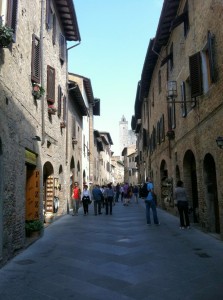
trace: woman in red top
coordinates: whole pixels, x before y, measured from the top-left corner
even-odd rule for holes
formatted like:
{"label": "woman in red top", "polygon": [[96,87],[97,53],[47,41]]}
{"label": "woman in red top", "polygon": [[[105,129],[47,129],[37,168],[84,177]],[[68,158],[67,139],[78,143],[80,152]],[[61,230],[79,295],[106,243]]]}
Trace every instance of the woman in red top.
{"label": "woman in red top", "polygon": [[79,187],[77,182],[75,182],[73,191],[72,200],[73,212],[73,216],[76,215],[78,215],[78,210],[80,206],[81,195],[81,191]]}

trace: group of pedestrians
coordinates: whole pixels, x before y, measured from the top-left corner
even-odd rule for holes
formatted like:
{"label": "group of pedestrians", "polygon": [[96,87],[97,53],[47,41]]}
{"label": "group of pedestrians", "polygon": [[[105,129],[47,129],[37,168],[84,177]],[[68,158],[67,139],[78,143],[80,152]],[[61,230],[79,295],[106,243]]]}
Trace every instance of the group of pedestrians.
{"label": "group of pedestrians", "polygon": [[115,193],[111,183],[106,186],[104,186],[100,187],[98,184],[94,185],[92,190],[91,191],[88,189],[88,185],[85,184],[82,192],[77,182],[75,182],[73,190],[72,197],[73,216],[78,215],[78,211],[82,203],[84,215],[88,215],[89,211],[89,206],[92,202],[93,200],[94,210],[94,215],[98,215],[102,214],[102,208],[106,207],[105,208],[105,214],[108,215],[108,214],[112,215],[113,204],[114,200]]}
{"label": "group of pedestrians", "polygon": [[[108,215],[108,214],[112,215],[113,207],[117,201],[118,203],[121,196],[121,203],[122,201],[124,206],[128,206],[133,198],[135,203],[139,203],[138,202],[140,195],[140,190],[137,185],[133,186],[133,185],[126,182],[122,185],[118,184],[114,187],[111,183],[106,186],[101,186],[101,187],[97,184],[93,186],[93,188],[90,193],[87,185],[85,184],[82,192],[77,182],[75,182],[72,195],[73,215],[78,215],[78,211],[82,202],[83,206],[84,215],[88,215],[89,211],[88,209],[89,205],[93,200],[94,210],[94,214],[98,215],[102,214],[102,208],[105,208],[105,214]],[[180,222],[180,228],[182,229],[186,228],[189,229],[190,225],[188,209],[188,200],[186,190],[183,186],[183,182],[179,180],[173,194],[175,203],[177,207],[179,212]],[[154,186],[151,178],[147,176],[145,185],[147,191],[145,196],[144,194],[144,198],[146,210],[146,221],[148,226],[152,225],[151,224],[151,218],[150,214],[152,210],[153,221],[155,225],[161,225],[158,218],[156,206],[157,206],[155,193],[154,192]]]}

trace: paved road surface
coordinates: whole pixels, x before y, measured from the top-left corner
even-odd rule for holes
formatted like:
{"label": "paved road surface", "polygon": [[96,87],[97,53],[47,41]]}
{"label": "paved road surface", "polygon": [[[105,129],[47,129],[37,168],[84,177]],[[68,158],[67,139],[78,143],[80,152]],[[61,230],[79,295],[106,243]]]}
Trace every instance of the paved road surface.
{"label": "paved road surface", "polygon": [[161,225],[148,227],[145,223],[145,208],[142,199],[139,205],[133,203],[127,207],[123,206],[120,202],[114,206],[113,215],[103,215],[94,216],[92,204],[89,216],[83,216],[82,210],[77,218],[67,214],[46,228],[43,237],[13,259],[0,270],[0,300],[51,300],[55,299],[64,300],[70,299],[85,300],[131,300],[135,299],[144,300],[185,300],[223,300],[223,242],[193,227],[189,230],[179,230],[178,219],[164,211],[158,210]]}

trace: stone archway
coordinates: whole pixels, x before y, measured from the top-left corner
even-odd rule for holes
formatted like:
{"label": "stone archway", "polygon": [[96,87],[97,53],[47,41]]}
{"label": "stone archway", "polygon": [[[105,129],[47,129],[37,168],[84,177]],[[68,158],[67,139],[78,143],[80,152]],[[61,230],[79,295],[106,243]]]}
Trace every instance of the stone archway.
{"label": "stone archway", "polygon": [[207,219],[208,217],[207,227],[208,231],[216,233],[220,233],[220,224],[219,211],[218,194],[217,189],[216,170],[215,163],[214,159],[211,154],[206,154],[204,160],[203,164],[204,174],[204,185],[205,189],[204,189],[207,208]]}
{"label": "stone archway", "polygon": [[189,201],[189,206],[192,207],[193,215],[193,222],[195,223],[199,223],[199,207],[198,200],[197,181],[196,164],[195,157],[192,151],[188,150],[185,154],[183,161],[184,179],[183,178],[184,184],[184,185],[187,190]]}

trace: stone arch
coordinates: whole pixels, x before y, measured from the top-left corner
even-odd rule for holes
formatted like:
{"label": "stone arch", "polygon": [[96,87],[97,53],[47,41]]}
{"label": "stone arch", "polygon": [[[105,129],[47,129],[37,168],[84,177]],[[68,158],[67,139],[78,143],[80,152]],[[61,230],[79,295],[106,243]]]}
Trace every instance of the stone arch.
{"label": "stone arch", "polygon": [[160,183],[161,191],[161,207],[164,209],[166,209],[166,199],[169,193],[168,188],[166,184],[166,180],[168,177],[168,175],[167,164],[165,160],[162,160],[160,166],[160,175],[161,185]]}
{"label": "stone arch", "polygon": [[196,162],[195,157],[192,151],[191,150],[187,150],[184,156],[183,163],[183,168],[184,172],[183,177],[184,185],[187,191],[189,200],[189,206],[192,207],[193,215],[193,222],[198,223],[199,221],[199,207],[198,200],[197,181]]}
{"label": "stone arch", "polygon": [[215,162],[213,156],[210,154],[206,154],[204,158],[203,164],[204,176],[204,187],[205,199],[207,207],[207,216],[208,220],[207,223],[207,227],[208,231],[216,233],[220,233],[220,225],[219,210],[218,195],[217,188],[216,171]]}

